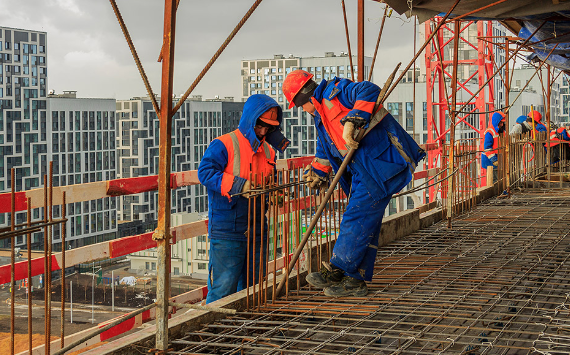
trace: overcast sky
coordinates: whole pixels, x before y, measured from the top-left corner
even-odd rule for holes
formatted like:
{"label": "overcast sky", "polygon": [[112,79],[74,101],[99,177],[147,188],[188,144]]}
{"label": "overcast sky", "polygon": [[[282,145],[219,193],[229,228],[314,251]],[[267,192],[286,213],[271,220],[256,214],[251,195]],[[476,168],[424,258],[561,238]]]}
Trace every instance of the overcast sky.
{"label": "overcast sky", "polygon": [[[109,1],[103,0],[0,0],[0,26],[45,31],[48,36],[48,88],[60,93],[64,90],[77,90],[79,97],[94,97],[124,99],[146,95],[146,91]],[[215,63],[192,94],[210,98],[216,95],[240,97],[240,61],[244,59],[257,59],[272,58],[274,54],[302,56],[322,56],[328,51],[339,53],[347,50],[346,38],[340,1],[322,0],[264,0]],[[252,5],[255,0],[181,0],[177,15],[174,92],[178,95],[184,93],[226,38]],[[162,41],[164,0],[117,0],[118,4],[155,93],[160,93],[161,65],[157,60]],[[413,56],[413,23],[394,12],[392,18],[387,19],[374,72],[374,81],[381,84],[400,60],[404,67]],[[365,56],[373,55],[384,5],[365,0]],[[356,18],[357,0],[346,0],[353,55],[357,51]]]}

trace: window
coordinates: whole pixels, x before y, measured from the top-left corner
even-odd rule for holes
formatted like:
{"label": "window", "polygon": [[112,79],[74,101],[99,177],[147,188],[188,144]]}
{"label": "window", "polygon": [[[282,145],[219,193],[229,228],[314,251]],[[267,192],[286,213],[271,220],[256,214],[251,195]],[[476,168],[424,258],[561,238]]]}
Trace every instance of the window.
{"label": "window", "polygon": [[206,268],[206,264],[204,263],[198,263],[198,269],[201,270],[205,270]]}

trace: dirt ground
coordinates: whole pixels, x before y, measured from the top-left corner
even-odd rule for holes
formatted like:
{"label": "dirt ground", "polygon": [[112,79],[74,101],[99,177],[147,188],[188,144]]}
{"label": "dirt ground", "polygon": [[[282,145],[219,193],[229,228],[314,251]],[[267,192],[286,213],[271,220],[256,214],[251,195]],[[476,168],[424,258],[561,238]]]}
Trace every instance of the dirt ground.
{"label": "dirt ground", "polygon": [[[111,311],[112,297],[112,286],[101,283],[92,290],[93,275],[76,274],[66,277],[65,298],[66,302],[65,327],[65,335],[71,334],[94,327],[98,324],[149,304],[153,302],[156,297],[156,276],[149,276],[150,284],[131,286],[115,285],[115,312]],[[15,291],[15,338],[16,352],[28,350],[28,323],[27,296],[25,288],[17,287]],[[32,294],[32,312],[33,346],[43,345],[45,330],[44,289],[35,288]],[[0,288],[0,354],[9,354],[10,346],[10,319],[9,288]],[[59,280],[55,280],[52,285],[51,294],[52,305],[51,318],[51,329],[52,339],[59,339],[61,326],[61,285]],[[175,296],[206,285],[205,280],[177,276],[172,278],[171,296]],[[103,270],[103,277],[111,278],[111,269],[116,277],[132,276],[139,277],[128,272],[128,266],[119,268],[114,267]],[[73,323],[71,323],[70,300],[71,294],[73,298]],[[92,307],[92,291],[94,295],[93,310]],[[74,289],[70,291],[70,281]]]}
{"label": "dirt ground", "polygon": [[[15,334],[14,343],[15,353],[23,352],[29,349],[29,339],[27,334]],[[10,333],[0,333],[0,354],[10,354]],[[44,343],[44,334],[32,334],[32,348],[40,345]],[[77,355],[99,346],[107,342],[102,342],[97,344],[94,344],[81,350],[69,353],[68,355]],[[52,336],[51,339],[52,341],[58,339],[58,337]]]}

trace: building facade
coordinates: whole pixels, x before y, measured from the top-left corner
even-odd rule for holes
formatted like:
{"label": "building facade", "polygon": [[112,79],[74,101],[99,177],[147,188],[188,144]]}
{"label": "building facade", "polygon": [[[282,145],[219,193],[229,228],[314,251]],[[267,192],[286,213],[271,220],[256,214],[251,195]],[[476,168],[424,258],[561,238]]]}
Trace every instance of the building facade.
{"label": "building facade", "polygon": [[[316,147],[316,131],[311,121],[311,117],[300,108],[287,109],[289,105],[282,91],[282,84],[287,74],[296,69],[302,69],[312,73],[317,83],[337,77],[352,79],[352,73],[350,69],[350,57],[342,51],[340,55],[336,55],[332,52],[326,52],[324,57],[303,57],[276,55],[271,59],[241,60],[242,101],[255,94],[265,94],[276,100],[283,110],[283,119],[282,128],[285,135],[292,143],[283,154],[279,153],[279,158],[287,158],[314,155]],[[372,59],[365,56],[364,77],[368,78]],[[354,64],[354,77],[358,74],[359,67]],[[352,60],[356,64],[356,56]]]}
{"label": "building facade", "polygon": [[[63,186],[116,179],[116,145],[115,99],[77,98],[75,92],[69,91],[60,95],[50,94],[47,99],[48,117],[48,157],[53,163],[53,186]],[[67,248],[74,248],[117,238],[117,217],[116,213],[117,197],[107,197],[100,199],[68,204],[66,212],[67,218]],[[54,229],[54,248],[59,250],[59,224]],[[60,206],[54,206],[53,213],[55,218],[59,218],[61,214]]]}
{"label": "building facade", "polygon": [[[183,104],[172,120],[172,159],[171,172],[196,170],[209,143],[222,134],[236,129],[243,109],[243,103],[230,101],[232,98],[208,100],[203,101],[201,97],[194,97]],[[159,121],[149,98],[135,98],[128,100],[120,100],[116,102],[117,124],[118,179],[158,174],[159,145]],[[118,203],[119,220],[140,220],[146,223],[154,223],[157,218],[158,193],[153,191],[121,197]],[[202,185],[195,185],[172,190],[172,213],[191,212],[204,213],[208,211],[207,189]]]}
{"label": "building facade", "polygon": [[[47,36],[46,32],[0,27],[0,192],[9,192],[13,183],[17,192],[43,186],[43,175],[47,174],[48,163],[49,129],[46,94],[47,82]],[[0,226],[6,226],[10,221],[10,214],[0,214]],[[17,224],[26,222],[26,212],[18,212],[15,217]],[[32,240],[36,244],[43,244],[42,233],[35,233]],[[37,220],[43,217],[43,210],[33,209],[33,219]],[[11,168],[15,168],[15,182],[11,181]],[[21,238],[16,239],[17,244],[22,244]]]}

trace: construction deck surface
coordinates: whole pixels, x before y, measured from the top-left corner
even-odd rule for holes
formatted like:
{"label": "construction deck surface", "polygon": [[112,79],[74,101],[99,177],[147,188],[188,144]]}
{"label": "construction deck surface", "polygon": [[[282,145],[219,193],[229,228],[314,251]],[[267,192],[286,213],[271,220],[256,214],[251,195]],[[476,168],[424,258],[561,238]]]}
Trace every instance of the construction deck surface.
{"label": "construction deck surface", "polygon": [[488,200],[470,212],[454,219],[452,229],[447,229],[447,222],[442,222],[378,249],[374,280],[369,285],[370,292],[366,298],[328,298],[320,291],[304,287],[299,292],[291,291],[287,297],[223,320],[173,341],[175,352],[183,354],[362,354],[566,354],[570,353],[570,261],[570,190],[528,190],[508,198]]}

